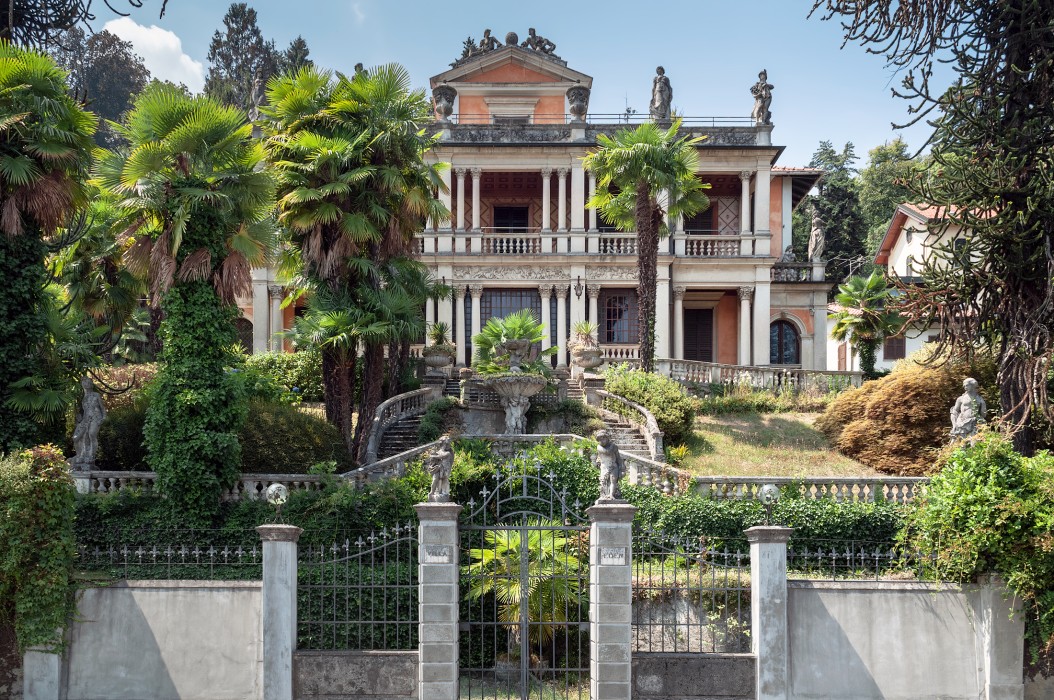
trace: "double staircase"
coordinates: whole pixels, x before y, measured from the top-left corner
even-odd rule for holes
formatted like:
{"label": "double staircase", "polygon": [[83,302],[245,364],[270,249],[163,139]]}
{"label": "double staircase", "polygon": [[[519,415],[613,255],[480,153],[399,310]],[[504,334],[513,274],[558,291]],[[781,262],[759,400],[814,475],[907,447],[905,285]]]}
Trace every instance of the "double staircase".
{"label": "double staircase", "polygon": [[384,459],[399,454],[418,446],[418,429],[422,419],[421,414],[401,419],[390,426],[385,430],[379,446],[378,459]]}

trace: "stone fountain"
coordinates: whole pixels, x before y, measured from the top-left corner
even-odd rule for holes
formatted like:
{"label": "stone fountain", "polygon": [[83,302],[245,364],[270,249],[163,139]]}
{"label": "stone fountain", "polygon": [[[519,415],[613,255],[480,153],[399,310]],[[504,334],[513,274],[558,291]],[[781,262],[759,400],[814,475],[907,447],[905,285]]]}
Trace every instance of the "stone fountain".
{"label": "stone fountain", "polygon": [[481,384],[498,394],[501,405],[505,412],[505,435],[526,434],[526,417],[530,397],[542,391],[548,383],[544,377],[534,374],[523,373],[520,366],[530,349],[530,341],[525,339],[508,339],[494,349],[500,354],[507,354],[509,358],[508,374],[485,379]]}

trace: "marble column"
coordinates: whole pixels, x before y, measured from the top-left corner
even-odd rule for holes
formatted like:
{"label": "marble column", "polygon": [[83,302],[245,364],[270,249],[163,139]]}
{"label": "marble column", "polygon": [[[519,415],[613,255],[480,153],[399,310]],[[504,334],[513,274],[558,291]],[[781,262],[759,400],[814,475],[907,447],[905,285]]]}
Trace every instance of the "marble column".
{"label": "marble column", "polygon": [[759,256],[769,256],[771,248],[770,212],[771,208],[770,194],[771,188],[771,167],[767,165],[758,169],[755,180],[754,225],[754,255]]}
{"label": "marble column", "polygon": [[455,170],[457,186],[456,203],[457,201],[456,222],[456,230],[460,232],[464,231],[465,227],[465,200],[466,176],[467,168],[458,166]]}
{"label": "marble column", "polygon": [[673,346],[673,357],[676,359],[684,359],[684,347],[685,343],[684,324],[684,309],[683,304],[686,291],[686,287],[682,286],[673,286],[674,309],[673,314],[673,322],[674,330],[672,342]]}
{"label": "marble column", "polygon": [[567,285],[559,283],[554,286],[554,291],[557,301],[557,341],[560,351],[557,355],[557,366],[562,367],[567,365],[567,344],[568,336],[566,303],[569,289]]}
{"label": "marble column", "polygon": [[750,180],[753,172],[744,170],[739,173],[741,184],[740,207],[740,251],[741,255],[749,256],[753,254],[753,242],[751,238],[751,222],[750,215],[751,211],[750,202]]}
{"label": "marble column", "polygon": [[283,344],[282,339],[278,334],[284,330],[283,325],[283,317],[281,305],[284,295],[283,288],[279,285],[268,285],[268,289],[270,316],[270,320],[269,327],[270,349],[275,352],[279,352],[283,350]]}
{"label": "marble column", "polygon": [[472,230],[478,232],[481,227],[481,205],[480,186],[482,171],[478,166],[471,169],[473,187],[472,196]]}
{"label": "marble column", "polygon": [[456,326],[453,339],[456,349],[455,363],[467,366],[471,363],[471,358],[468,354],[469,350],[468,345],[465,341],[465,310],[464,300],[465,288],[461,285],[454,285],[452,289],[452,296],[454,307],[454,315],[456,319]]}
{"label": "marble column", "polygon": [[[588,189],[586,193],[586,197],[587,201],[596,194],[596,175],[592,172],[588,172]],[[591,207],[588,211],[588,231],[593,232],[597,232],[597,210]]]}
{"label": "marble column", "polygon": [[[427,298],[425,304],[425,313],[426,333],[435,322],[435,300],[431,298]],[[427,334],[426,336],[426,343],[427,341]]]}
{"label": "marble column", "polygon": [[569,170],[566,168],[558,168],[558,221],[556,231],[567,232],[567,183]]}
{"label": "marble column", "polygon": [[576,159],[571,168],[570,181],[571,231],[576,232],[585,232],[585,172],[581,161]]}
{"label": "marble column", "polygon": [[741,286],[737,291],[740,304],[738,331],[737,358],[737,365],[750,365],[751,341],[751,304],[755,288],[748,286]]}
{"label": "marble column", "polygon": [[827,316],[826,295],[820,294],[820,300],[814,300],[813,313],[813,359],[812,368],[816,370],[826,370],[827,342]]}
{"label": "marble column", "polygon": [[668,266],[660,264],[656,286],[656,312],[654,358],[667,359],[671,357],[670,290],[670,284]]}
{"label": "marble column", "polygon": [[541,231],[548,232],[552,230],[551,178],[553,172],[552,168],[546,167],[541,169],[542,187],[542,203],[541,207],[542,217],[542,224]]}
{"label": "marble column", "polygon": [[542,340],[542,351],[546,350],[550,348],[552,344],[551,340],[550,325],[550,316],[552,285],[550,284],[539,285],[539,292],[541,300],[541,311],[542,317],[540,320],[547,329]]}
{"label": "marble column", "polygon": [[[481,299],[483,291],[483,284],[473,284],[469,286],[469,291],[471,295],[471,308],[472,320],[471,333],[474,335],[479,333],[482,329],[481,312]],[[474,351],[470,348],[465,348],[468,353],[468,364],[471,364],[471,358]]]}
{"label": "marble column", "polygon": [[764,281],[755,281],[753,307],[753,363],[756,366],[769,366],[770,358],[771,286],[768,280]]}
{"label": "marble column", "polygon": [[598,301],[602,287],[598,284],[587,284],[586,289],[588,297],[588,320],[593,323],[599,325]]}
{"label": "marble column", "polygon": [[270,346],[269,321],[269,303],[268,280],[269,270],[265,268],[253,268],[251,272],[252,278],[252,304],[253,342],[252,353],[259,353],[267,352]]}

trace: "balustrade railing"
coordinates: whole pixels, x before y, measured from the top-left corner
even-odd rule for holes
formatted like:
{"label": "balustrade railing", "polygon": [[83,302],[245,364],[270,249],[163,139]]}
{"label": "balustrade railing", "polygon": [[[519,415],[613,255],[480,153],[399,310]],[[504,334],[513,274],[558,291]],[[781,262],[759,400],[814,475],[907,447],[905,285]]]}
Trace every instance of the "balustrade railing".
{"label": "balustrade railing", "polygon": [[637,255],[638,249],[636,234],[630,234],[620,233],[616,234],[608,233],[602,233],[597,236],[597,252],[602,255]]}
{"label": "balustrade railing", "polygon": [[617,363],[638,364],[640,359],[639,352],[639,345],[635,344],[601,344],[600,346],[605,361],[611,364]]}
{"label": "balustrade railing", "polygon": [[809,282],[813,281],[813,266],[809,263],[781,263],[777,262],[770,270],[770,281],[775,282]]}
{"label": "balustrade railing", "polygon": [[426,387],[398,395],[383,402],[378,406],[370,432],[367,444],[366,464],[371,464],[376,461],[381,440],[385,431],[389,426],[402,419],[424,413],[429,403],[436,398],[436,388]]}
{"label": "balustrade railing", "polygon": [[645,441],[652,459],[658,462],[665,462],[665,457],[662,433],[653,414],[643,406],[620,396],[601,389],[595,392],[600,399],[604,408],[624,417],[640,426]]}
{"label": "balustrade railing", "polygon": [[733,365],[699,361],[659,358],[656,362],[656,371],[684,383],[742,385],[757,389],[804,391],[824,393],[831,391],[840,391],[850,387],[859,387],[863,381],[861,372],[814,370],[790,367],[774,366],[762,367]]}
{"label": "balustrade railing", "polygon": [[[323,477],[314,475],[261,474],[243,474],[231,487],[223,490],[221,494],[221,501],[265,500],[267,488],[274,484],[281,484],[291,491],[298,490],[317,490],[322,487]],[[158,476],[153,472],[106,471],[92,471],[82,472],[74,471],[72,475],[79,493],[114,493],[126,490],[137,490],[150,493],[154,488]]]}
{"label": "balustrade railing", "polygon": [[[676,254],[688,257],[735,257],[740,255],[741,245],[741,238],[737,236],[687,236],[677,240]],[[679,248],[684,245],[683,252]]]}

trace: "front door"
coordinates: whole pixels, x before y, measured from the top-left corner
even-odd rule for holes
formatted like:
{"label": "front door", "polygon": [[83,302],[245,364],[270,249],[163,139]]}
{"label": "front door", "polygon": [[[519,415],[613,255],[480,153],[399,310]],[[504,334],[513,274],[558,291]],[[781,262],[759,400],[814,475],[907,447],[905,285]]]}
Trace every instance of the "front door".
{"label": "front door", "polygon": [[714,354],[713,309],[684,309],[684,322],[683,357],[687,360],[713,362]]}

